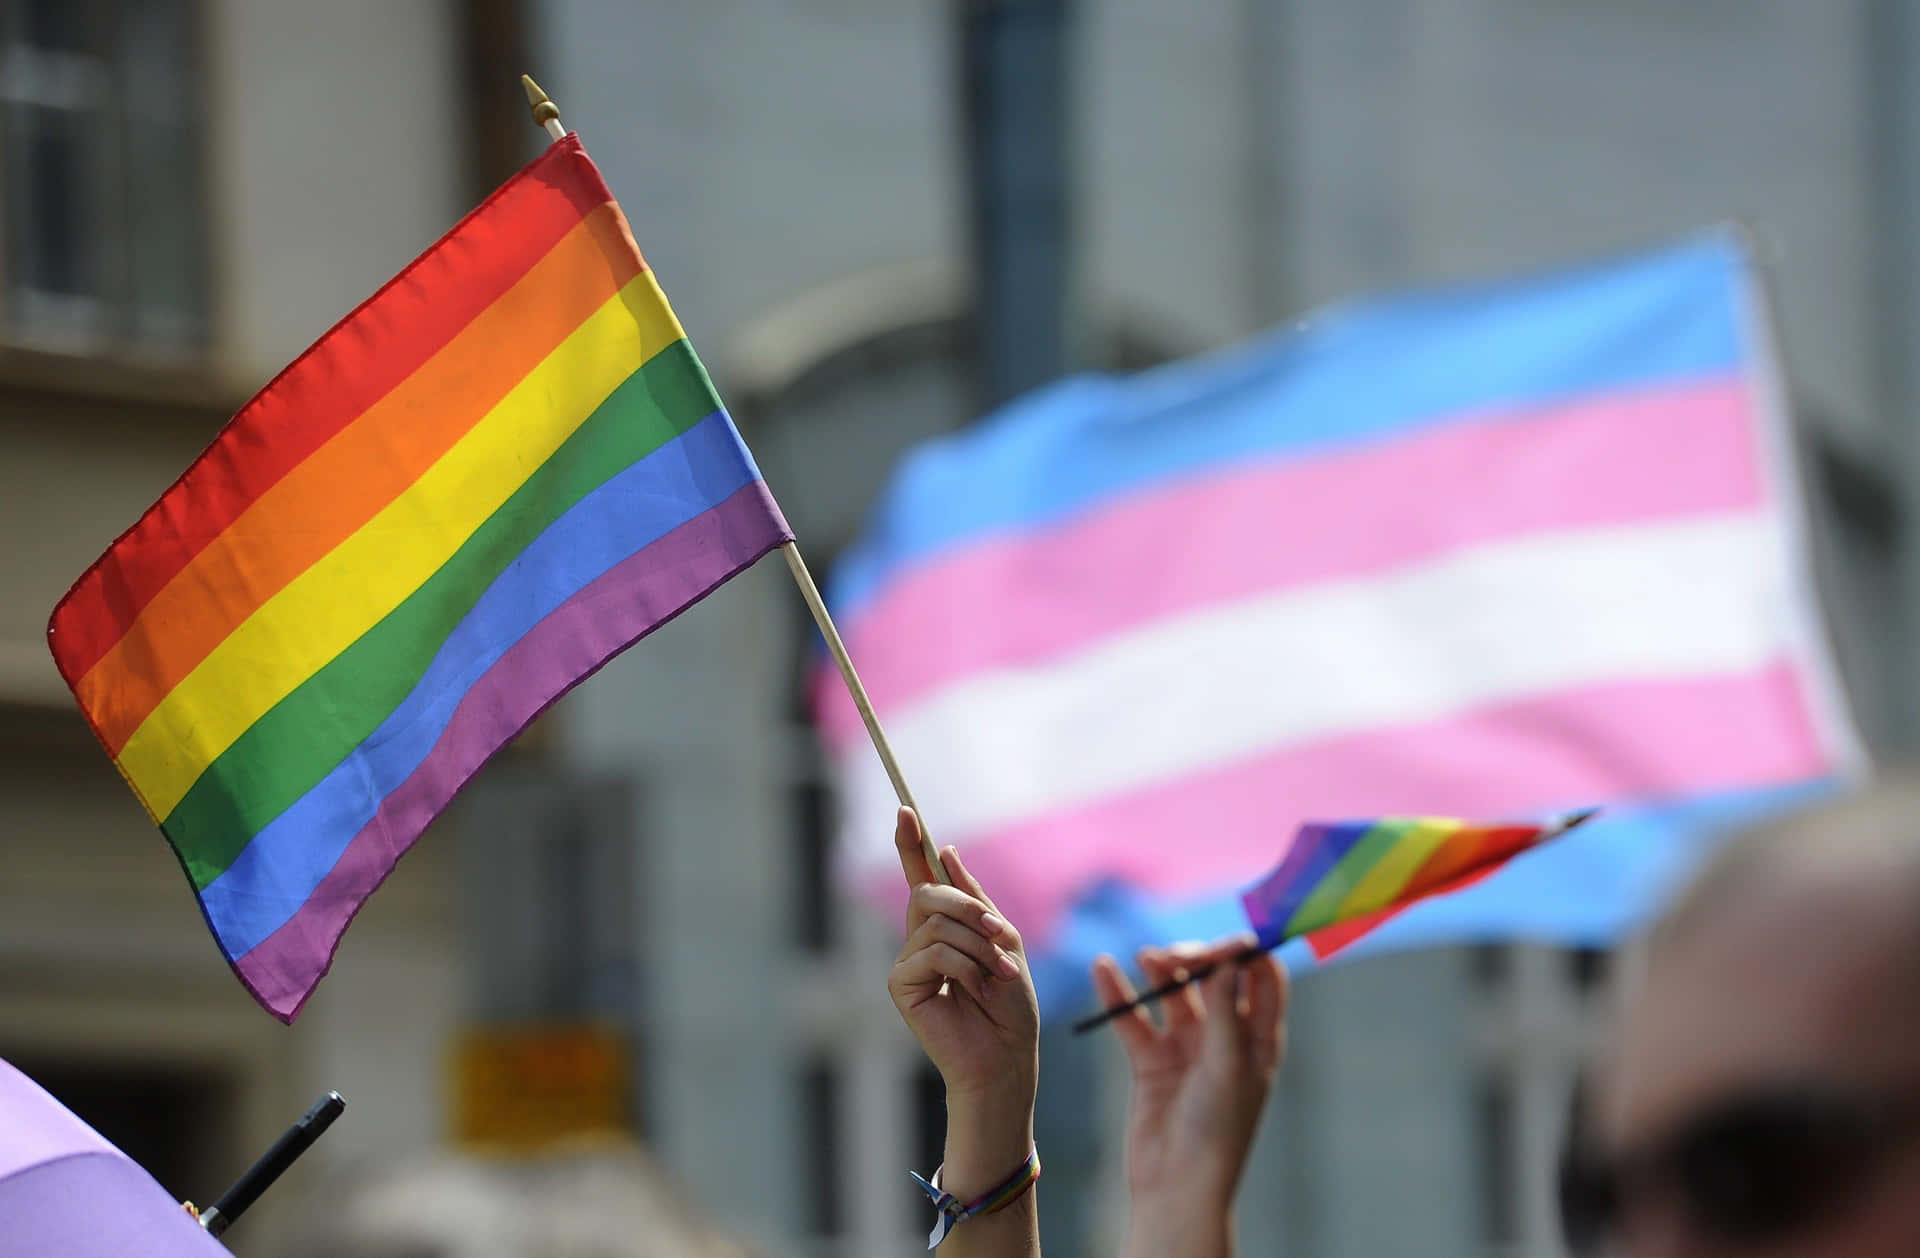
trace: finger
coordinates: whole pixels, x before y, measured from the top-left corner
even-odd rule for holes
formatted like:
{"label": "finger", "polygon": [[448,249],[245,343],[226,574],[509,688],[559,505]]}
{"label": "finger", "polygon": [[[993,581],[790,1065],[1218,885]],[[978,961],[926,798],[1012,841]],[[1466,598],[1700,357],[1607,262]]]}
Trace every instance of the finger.
{"label": "finger", "polygon": [[1237,1065],[1245,1060],[1249,1051],[1247,1026],[1240,1007],[1241,976],[1235,966],[1224,964],[1217,967],[1200,985],[1205,1017],[1204,1052],[1219,1059]]}
{"label": "finger", "polygon": [[1018,953],[1026,945],[1021,940],[1020,933],[993,902],[993,898],[973,875],[973,871],[960,861],[960,848],[949,847],[940,856],[956,886],[987,907],[987,911],[1000,926],[996,932],[1000,941]]}
{"label": "finger", "polygon": [[1207,958],[1218,968],[1235,972],[1237,977],[1233,987],[1235,1013],[1244,1021],[1248,1012],[1248,990],[1245,976],[1241,969],[1249,959],[1256,937],[1247,931],[1223,937],[1207,949]]}
{"label": "finger", "polygon": [[921,840],[918,819],[912,809],[902,806],[896,813],[896,848],[908,886],[912,888],[937,881],[927,860]]}
{"label": "finger", "polygon": [[[1111,1019],[1128,1058],[1137,1064],[1142,1054],[1153,1048],[1159,1034],[1145,1008],[1136,1007]],[[1136,992],[1115,959],[1104,954],[1097,958],[1092,967],[1092,976],[1096,994],[1103,1007],[1109,1009],[1126,1004],[1136,998]]]}
{"label": "finger", "polygon": [[1285,1017],[1290,991],[1288,974],[1275,957],[1265,954],[1246,963],[1244,980],[1247,999],[1246,1019],[1250,1049],[1254,1060],[1264,1069],[1274,1069],[1283,1060],[1285,1051]]}
{"label": "finger", "polygon": [[1243,957],[1257,942],[1257,937],[1250,932],[1238,932],[1224,937],[1188,955],[1187,964],[1196,968],[1200,965],[1239,962]]}
{"label": "finger", "polygon": [[894,979],[907,988],[921,988],[935,986],[943,979],[956,983],[982,1004],[986,1003],[987,972],[979,963],[950,944],[936,941],[897,962],[894,968]]}
{"label": "finger", "polygon": [[[1167,950],[1146,947],[1137,954],[1136,961],[1150,987],[1158,988],[1185,976],[1188,972],[1183,962]],[[1160,1005],[1168,1030],[1197,1026],[1201,1021],[1201,1004],[1197,994],[1190,984],[1184,985],[1161,999]]]}
{"label": "finger", "polygon": [[908,912],[908,930],[911,935],[930,915],[941,914],[961,922],[986,938],[999,940],[1009,929],[1003,920],[991,912],[986,904],[955,886],[927,883],[915,888],[909,897]]}
{"label": "finger", "polygon": [[1006,933],[1011,936],[1010,943],[1016,948],[1022,947],[1022,942],[1016,930],[1000,914],[997,906],[979,882],[963,864],[958,849],[950,845],[941,853],[942,859],[955,885],[987,906],[1004,925]]}
{"label": "finger", "polygon": [[1001,980],[1010,980],[1019,976],[1020,968],[1016,959],[996,946],[985,937],[961,922],[943,914],[934,914],[915,931],[902,955],[907,955],[938,942],[946,944],[971,957],[985,970]]}
{"label": "finger", "polygon": [[1194,941],[1184,941],[1171,945],[1165,950],[1171,957],[1175,965],[1184,968],[1190,973],[1236,966],[1243,961],[1255,937],[1244,932],[1204,944]]}

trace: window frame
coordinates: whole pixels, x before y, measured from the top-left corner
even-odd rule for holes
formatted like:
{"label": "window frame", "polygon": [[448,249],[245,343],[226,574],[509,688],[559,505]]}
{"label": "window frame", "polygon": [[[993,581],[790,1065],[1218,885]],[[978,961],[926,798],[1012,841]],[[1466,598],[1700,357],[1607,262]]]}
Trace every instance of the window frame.
{"label": "window frame", "polygon": [[[184,57],[168,74],[190,93],[182,104],[186,153],[193,167],[182,184],[192,195],[189,294],[178,314],[178,335],[158,336],[143,324],[166,322],[161,303],[144,303],[137,274],[139,248],[130,207],[137,195],[131,155],[138,143],[126,98],[130,67],[121,59],[127,0],[79,0],[88,47],[81,49],[38,48],[29,43],[13,5],[0,16],[0,170],[21,162],[15,119],[24,110],[45,110],[81,130],[80,255],[96,270],[90,292],[68,293],[31,283],[13,264],[21,217],[34,194],[22,178],[0,208],[0,344],[9,360],[26,355],[44,379],[51,361],[64,359],[85,365],[69,374],[90,392],[99,390],[84,370],[98,363],[124,363],[173,375],[203,372],[212,355],[217,320],[208,99],[203,89],[210,48],[205,0],[176,0]],[[161,391],[178,397],[178,387]]]}

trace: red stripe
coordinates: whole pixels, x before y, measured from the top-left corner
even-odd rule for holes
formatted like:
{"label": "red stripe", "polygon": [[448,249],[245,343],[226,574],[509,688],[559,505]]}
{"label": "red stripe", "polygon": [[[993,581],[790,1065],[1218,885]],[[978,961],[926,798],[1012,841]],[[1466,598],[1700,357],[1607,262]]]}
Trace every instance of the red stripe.
{"label": "red stripe", "polygon": [[56,608],[49,623],[50,647],[70,686],[87,673],[133,624],[141,609],[257,498],[423,364],[515,283],[594,207],[613,198],[574,135],[550,147],[292,363],[240,410],[167,492],[84,573]]}
{"label": "red stripe", "polygon": [[1460,836],[1462,843],[1444,845],[1409,879],[1399,892],[1399,896],[1415,898],[1435,893],[1434,888],[1448,886],[1467,871],[1506,860],[1535,843],[1542,833],[1541,827],[1514,825],[1477,829]]}
{"label": "red stripe", "polygon": [[1412,899],[1311,933],[1304,937],[1317,958],[1323,960],[1334,953],[1349,946],[1425,899],[1462,890],[1483,880],[1499,870],[1514,853],[1508,853],[1506,857],[1493,861],[1432,890],[1423,892]]}
{"label": "red stripe", "polygon": [[1423,900],[1461,890],[1491,875],[1516,855],[1537,843],[1543,831],[1538,826],[1499,826],[1473,832],[1469,842],[1456,848],[1444,847],[1401,890],[1402,899],[1382,909],[1308,934],[1305,938],[1317,957],[1322,959],[1350,945]]}

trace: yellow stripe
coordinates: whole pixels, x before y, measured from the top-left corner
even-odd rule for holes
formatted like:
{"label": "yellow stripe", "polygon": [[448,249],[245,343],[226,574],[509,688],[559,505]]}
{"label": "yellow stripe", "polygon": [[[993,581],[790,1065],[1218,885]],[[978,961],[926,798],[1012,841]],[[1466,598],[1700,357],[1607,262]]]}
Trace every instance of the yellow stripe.
{"label": "yellow stripe", "polygon": [[1422,821],[1408,828],[1393,847],[1369,869],[1343,900],[1332,920],[1339,921],[1388,907],[1411,878],[1440,846],[1463,828],[1459,822],[1441,819]]}
{"label": "yellow stripe", "polygon": [[117,762],[156,816],[166,817],[199,777],[247,728],[411,595],[524,483],[634,370],[684,334],[650,271],[634,278],[562,342],[439,460],[361,528],[252,613],[157,705],[124,745]]}

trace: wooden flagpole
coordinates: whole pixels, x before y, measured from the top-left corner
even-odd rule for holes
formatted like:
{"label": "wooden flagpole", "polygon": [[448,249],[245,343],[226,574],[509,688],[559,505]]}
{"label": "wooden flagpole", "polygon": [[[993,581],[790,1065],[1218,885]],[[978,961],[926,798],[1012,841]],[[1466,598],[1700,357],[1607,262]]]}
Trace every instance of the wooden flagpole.
{"label": "wooden flagpole", "polygon": [[[901,805],[911,808],[916,816],[922,852],[937,882],[951,885],[951,879],[928,832],[924,816],[920,812],[857,672],[811,575],[794,541],[783,542],[780,551],[813,619],[825,641]],[[528,74],[520,77],[534,120],[557,142],[566,136],[556,105]]]}
{"label": "wooden flagpole", "polygon": [[926,826],[862,683],[811,575],[794,542],[788,541],[779,548],[816,624],[820,630],[892,785],[899,803],[913,810],[919,822],[919,833],[923,854],[937,881],[950,884],[951,880],[929,835]]}

